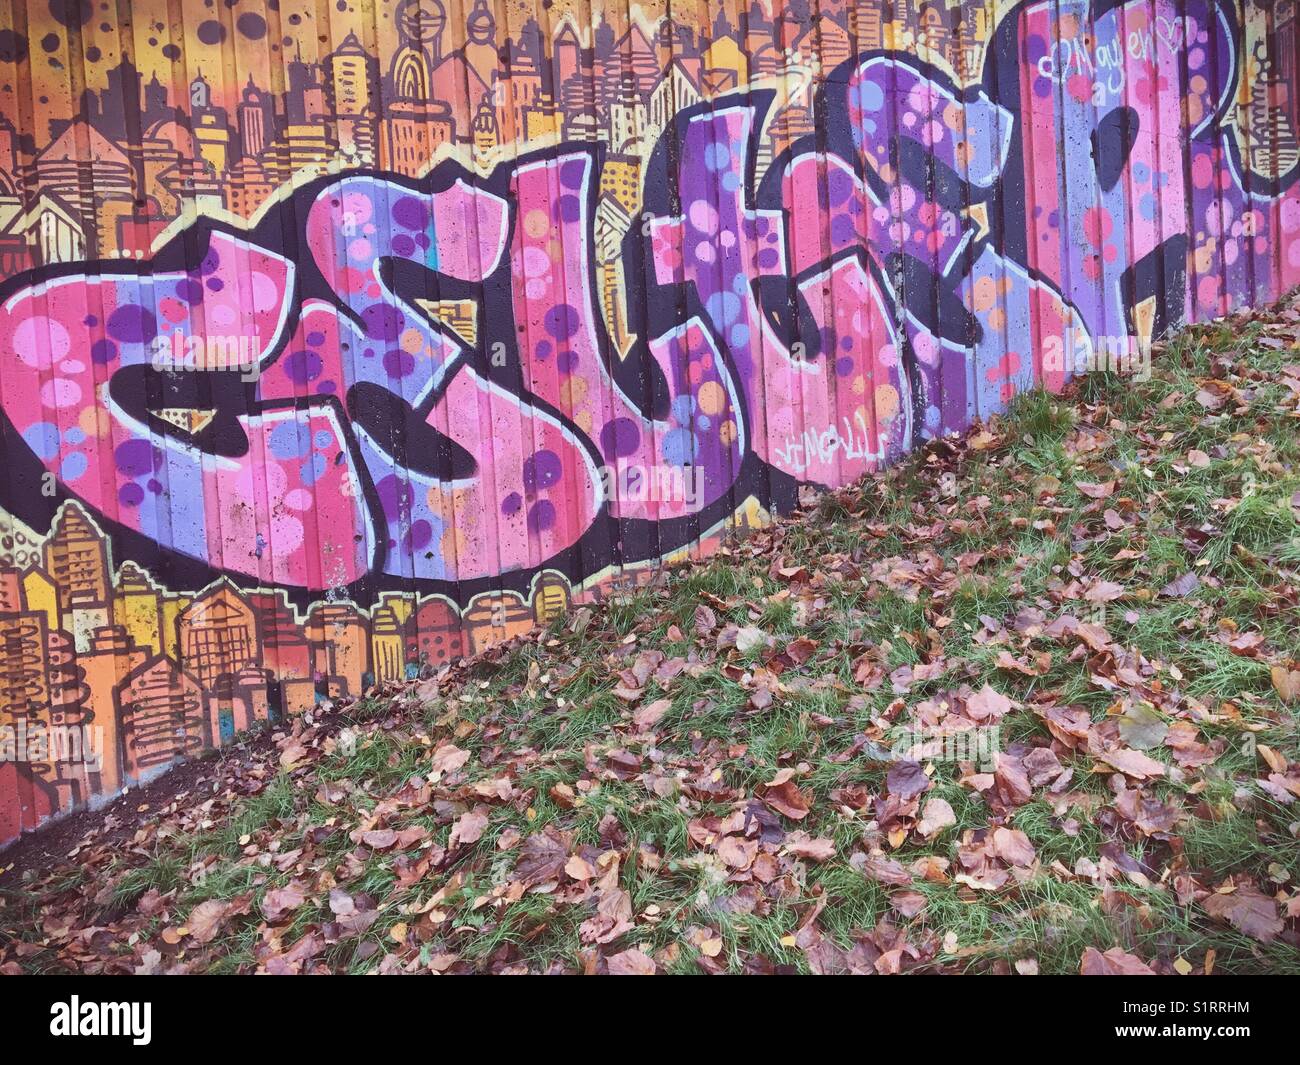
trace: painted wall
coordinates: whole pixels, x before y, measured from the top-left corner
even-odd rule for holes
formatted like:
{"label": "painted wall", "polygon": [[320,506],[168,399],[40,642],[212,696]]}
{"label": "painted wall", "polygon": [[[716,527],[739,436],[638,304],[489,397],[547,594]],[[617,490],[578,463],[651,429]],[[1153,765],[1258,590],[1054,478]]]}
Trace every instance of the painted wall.
{"label": "painted wall", "polygon": [[1060,0],[969,4],[734,0],[638,7],[560,0],[133,0],[3,0],[0,24],[0,841],[244,729],[487,646],[644,577],[666,556],[696,551],[794,501],[800,484],[843,486],[930,438],[1002,409],[1017,392],[1100,364],[1140,370],[1152,334],[1274,297],[1300,280],[1295,0]]}

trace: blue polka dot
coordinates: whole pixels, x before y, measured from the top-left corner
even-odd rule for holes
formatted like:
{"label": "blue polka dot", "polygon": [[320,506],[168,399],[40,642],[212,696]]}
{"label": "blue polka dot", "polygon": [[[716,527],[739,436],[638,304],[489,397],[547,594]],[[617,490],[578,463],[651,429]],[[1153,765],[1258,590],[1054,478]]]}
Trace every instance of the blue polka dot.
{"label": "blue polka dot", "polygon": [[709,298],[706,304],[706,309],[713,321],[721,327],[728,327],[740,317],[742,309],[740,297],[732,293],[721,292],[715,294]]}
{"label": "blue polka dot", "polygon": [[666,462],[675,466],[684,466],[692,463],[696,455],[695,439],[693,433],[689,429],[678,428],[670,431],[664,436],[661,447],[662,453]]}
{"label": "blue polka dot", "polygon": [[59,432],[57,426],[48,422],[37,422],[29,426],[22,434],[25,441],[37,457],[43,460],[51,460],[59,453]]}
{"label": "blue polka dot", "polygon": [[716,171],[727,170],[731,165],[731,151],[727,145],[714,143],[706,146],[704,154],[704,163],[707,170]]}
{"label": "blue polka dot", "polygon": [[319,478],[325,473],[327,462],[325,456],[318,454],[313,454],[300,468],[301,479],[305,485],[314,485]]}
{"label": "blue polka dot", "polygon": [[863,112],[872,113],[880,111],[884,105],[884,93],[879,84],[871,81],[863,81],[860,85],[858,95],[858,103]]}
{"label": "blue polka dot", "polygon": [[66,482],[72,482],[84,475],[88,467],[88,461],[86,455],[80,452],[73,452],[64,458],[60,468],[60,478]]}
{"label": "blue polka dot", "polygon": [[684,393],[674,399],[671,406],[673,416],[676,421],[682,423],[688,423],[693,414],[696,404],[694,397]]}
{"label": "blue polka dot", "polygon": [[301,457],[309,451],[310,443],[306,433],[300,433],[298,424],[294,421],[284,421],[276,425],[271,431],[269,438],[269,446],[272,454],[278,459],[291,459]]}

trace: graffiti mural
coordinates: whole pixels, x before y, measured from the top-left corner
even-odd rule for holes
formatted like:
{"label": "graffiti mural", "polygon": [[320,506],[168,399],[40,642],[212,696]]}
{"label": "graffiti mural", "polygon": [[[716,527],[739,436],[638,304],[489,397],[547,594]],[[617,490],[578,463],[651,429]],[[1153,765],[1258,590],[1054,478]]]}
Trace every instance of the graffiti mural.
{"label": "graffiti mural", "polygon": [[1032,0],[958,4],[849,0],[605,8],[563,0],[278,0],[140,0],[128,19],[106,0],[43,0],[0,7],[0,842],[266,721],[417,674],[647,579],[666,558],[706,552],[722,537],[793,504],[801,486],[843,487],[935,437],[1002,410],[1017,393],[1100,367],[1138,368],[1164,330],[1272,298],[1300,281],[1300,154],[1295,0]]}

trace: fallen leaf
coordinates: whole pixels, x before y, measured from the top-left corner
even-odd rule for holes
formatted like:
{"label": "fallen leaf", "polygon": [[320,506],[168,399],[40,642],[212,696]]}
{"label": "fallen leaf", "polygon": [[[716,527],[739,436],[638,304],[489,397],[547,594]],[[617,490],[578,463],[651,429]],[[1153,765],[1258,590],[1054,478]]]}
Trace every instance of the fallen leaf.
{"label": "fallen leaf", "polygon": [[1090,946],[1085,949],[1081,962],[1080,973],[1084,975],[1156,975],[1155,971],[1139,958],[1116,947],[1107,950],[1104,954]]}
{"label": "fallen leaf", "polygon": [[286,915],[302,906],[306,898],[303,885],[296,881],[293,881],[281,888],[274,888],[267,892],[262,902],[262,912],[268,921],[275,923]]}
{"label": "fallen leaf", "polygon": [[673,702],[669,699],[665,698],[656,700],[636,711],[633,716],[633,723],[638,732],[645,732],[655,726],[671,708]]}
{"label": "fallen leaf", "polygon": [[903,865],[897,860],[880,855],[865,855],[857,864],[860,870],[867,878],[884,884],[901,886],[910,884],[913,878]]}
{"label": "fallen leaf", "polygon": [[397,841],[397,833],[390,829],[374,829],[362,833],[361,840],[369,847],[375,850],[385,850],[394,846]]}
{"label": "fallen leaf", "polygon": [[1242,933],[1267,944],[1273,941],[1285,926],[1278,915],[1276,900],[1247,885],[1227,894],[1213,894],[1203,900],[1202,907],[1213,917],[1225,921]]}
{"label": "fallen leaf", "polygon": [[279,760],[280,767],[289,771],[307,756],[309,752],[308,748],[295,739],[290,741],[282,748]]}
{"label": "fallen leaf", "polygon": [[784,845],[784,850],[788,853],[800,858],[816,861],[828,861],[835,857],[836,849],[833,840],[825,837],[811,838],[805,833],[793,833],[787,839]]}
{"label": "fallen leaf", "polygon": [[1276,665],[1271,668],[1271,677],[1274,688],[1282,702],[1289,704],[1300,700],[1300,670],[1289,670],[1282,666]]}
{"label": "fallen leaf", "polygon": [[921,819],[917,825],[917,830],[925,839],[931,839],[947,828],[956,824],[956,816],[950,804],[944,799],[934,796],[925,803]]}
{"label": "fallen leaf", "polygon": [[209,944],[216,936],[227,914],[227,902],[213,899],[201,903],[191,911],[186,921],[191,937],[197,944]]}
{"label": "fallen leaf", "polygon": [[437,749],[433,755],[431,767],[434,773],[445,774],[460,769],[467,763],[470,757],[470,752],[461,749],[452,744],[444,744]]}
{"label": "fallen leaf", "polygon": [[1160,590],[1160,596],[1172,598],[1183,598],[1195,591],[1201,583],[1195,572],[1189,571],[1176,579],[1163,586]]}
{"label": "fallen leaf", "polygon": [[1165,765],[1138,751],[1126,748],[1121,748],[1096,755],[1097,759],[1113,767],[1126,775],[1139,779],[1163,776],[1165,772]]}
{"label": "fallen leaf", "polygon": [[635,948],[610,956],[607,960],[608,971],[610,975],[654,975],[656,971],[656,964],[650,957],[640,950]]}
{"label": "fallen leaf", "polygon": [[774,810],[793,820],[802,820],[810,812],[810,804],[807,798],[792,782],[788,780],[774,787],[768,787],[764,792],[763,801]]}
{"label": "fallen leaf", "polygon": [[1119,719],[1119,727],[1120,735],[1129,746],[1138,750],[1148,750],[1162,745],[1169,731],[1169,725],[1151,704],[1136,702],[1131,705]]}
{"label": "fallen leaf", "polygon": [[930,788],[930,781],[920,764],[914,761],[904,761],[895,764],[890,770],[886,779],[887,787],[890,793],[905,801],[913,798]]}
{"label": "fallen leaf", "polygon": [[489,823],[489,819],[485,808],[477,808],[465,813],[454,822],[448,841],[448,848],[464,844],[470,844],[476,842],[481,838]]}
{"label": "fallen leaf", "polygon": [[998,692],[986,682],[982,689],[968,698],[965,703],[966,715],[978,721],[991,720],[997,722],[1016,705],[1012,700]]}
{"label": "fallen leaf", "polygon": [[991,839],[994,853],[1012,866],[1025,867],[1031,866],[1036,856],[1034,848],[1024,831],[998,827],[992,832]]}

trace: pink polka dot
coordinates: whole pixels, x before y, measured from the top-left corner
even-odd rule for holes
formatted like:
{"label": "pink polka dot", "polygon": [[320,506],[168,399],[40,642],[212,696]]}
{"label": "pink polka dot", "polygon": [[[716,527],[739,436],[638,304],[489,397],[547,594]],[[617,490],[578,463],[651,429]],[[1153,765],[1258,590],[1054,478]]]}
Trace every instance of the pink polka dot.
{"label": "pink polka dot", "polygon": [[255,313],[270,311],[278,308],[281,302],[281,295],[275,281],[263,272],[253,271],[250,275],[250,282],[252,306]]}
{"label": "pink polka dot", "polygon": [[1200,279],[1197,286],[1198,301],[1203,308],[1212,309],[1217,302],[1219,294],[1219,283],[1217,278],[1213,276],[1205,276]]}
{"label": "pink polka dot", "polygon": [[1289,233],[1300,229],[1300,200],[1294,196],[1290,196],[1280,204],[1280,218],[1282,229]]}
{"label": "pink polka dot", "polygon": [[719,224],[718,214],[714,207],[705,200],[696,200],[689,208],[688,217],[693,227],[702,233],[711,235],[716,232]]}
{"label": "pink polka dot", "polygon": [[351,193],[344,196],[342,200],[342,212],[344,221],[349,221],[355,225],[361,225],[369,221],[372,216],[373,208],[370,198],[365,195],[357,193]]}
{"label": "pink polka dot", "polygon": [[14,351],[23,362],[34,368],[43,369],[62,359],[69,351],[70,341],[67,331],[60,323],[44,315],[28,317],[15,328],[12,339]]}
{"label": "pink polka dot", "polygon": [[1082,223],[1083,233],[1090,244],[1100,247],[1112,234],[1114,226],[1113,218],[1105,208],[1097,207],[1090,207],[1085,211]]}
{"label": "pink polka dot", "polygon": [[64,408],[72,406],[80,402],[82,395],[82,387],[74,381],[65,379],[57,379],[45,383],[41,386],[40,395],[42,402],[45,406],[56,408]]}
{"label": "pink polka dot", "polygon": [[933,336],[927,333],[918,333],[911,341],[916,357],[923,363],[930,366],[938,365],[940,351],[938,343]]}
{"label": "pink polka dot", "polygon": [[1195,187],[1203,189],[1208,188],[1213,180],[1214,176],[1213,164],[1209,156],[1203,154],[1197,156],[1193,161],[1191,169],[1192,180]]}

